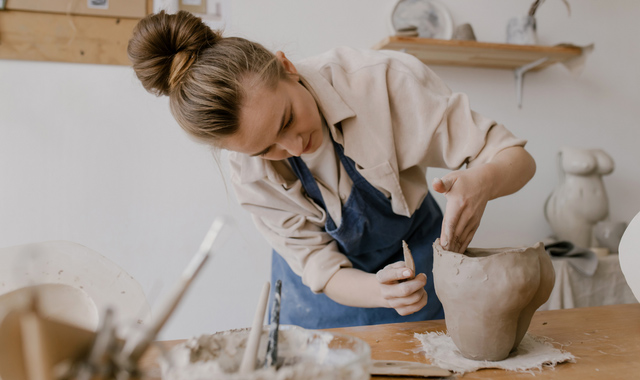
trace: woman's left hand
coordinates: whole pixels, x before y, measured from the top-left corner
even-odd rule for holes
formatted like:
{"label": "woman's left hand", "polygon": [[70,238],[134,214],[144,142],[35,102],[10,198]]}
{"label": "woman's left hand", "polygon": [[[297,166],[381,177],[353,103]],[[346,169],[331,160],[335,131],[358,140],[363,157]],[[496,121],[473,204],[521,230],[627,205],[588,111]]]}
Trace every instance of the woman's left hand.
{"label": "woman's left hand", "polygon": [[453,252],[464,252],[468,246],[478,228],[486,206],[491,197],[487,182],[480,168],[453,171],[440,178],[434,178],[432,185],[434,190],[445,195],[447,201],[443,221],[440,242],[443,248]]}

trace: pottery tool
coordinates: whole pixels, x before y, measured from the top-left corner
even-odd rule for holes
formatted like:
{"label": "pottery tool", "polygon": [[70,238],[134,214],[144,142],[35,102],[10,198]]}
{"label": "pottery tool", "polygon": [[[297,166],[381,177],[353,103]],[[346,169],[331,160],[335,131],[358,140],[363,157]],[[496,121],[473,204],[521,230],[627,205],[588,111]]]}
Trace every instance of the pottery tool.
{"label": "pottery tool", "polygon": [[255,371],[256,357],[259,343],[262,332],[262,328],[264,319],[265,311],[269,295],[270,284],[269,280],[263,286],[261,295],[255,313],[253,322],[239,370],[239,374],[247,374]]}
{"label": "pottery tool", "polygon": [[208,231],[199,249],[183,272],[178,282],[159,311],[156,318],[152,321],[149,327],[144,330],[142,336],[138,339],[131,339],[126,342],[122,350],[120,360],[120,364],[132,369],[136,369],[136,364],[153,341],[161,329],[175,310],[177,306],[184,296],[186,291],[209,257],[214,243],[225,223],[222,218],[216,218]]}
{"label": "pottery tool", "polygon": [[428,364],[416,362],[383,360],[373,360],[373,364],[370,373],[373,376],[401,376],[424,377],[436,377],[441,378],[450,376],[451,372],[442,368]]}
{"label": "pottery tool", "polygon": [[78,363],[75,375],[67,376],[79,380],[91,380],[96,373],[108,373],[110,365],[109,360],[114,345],[115,337],[114,312],[112,308],[107,308],[104,313],[102,326],[98,329],[86,360]]}
{"label": "pottery tool", "polygon": [[278,344],[279,321],[281,302],[281,289],[282,281],[277,279],[275,286],[274,297],[272,304],[271,322],[270,326],[269,335],[267,346],[267,350],[264,367],[271,367],[275,366],[277,362]]}
{"label": "pottery tool", "polygon": [[407,268],[411,269],[412,273],[412,278],[416,276],[415,269],[415,264],[410,250],[407,243],[403,240],[402,242],[404,259],[405,264]]}

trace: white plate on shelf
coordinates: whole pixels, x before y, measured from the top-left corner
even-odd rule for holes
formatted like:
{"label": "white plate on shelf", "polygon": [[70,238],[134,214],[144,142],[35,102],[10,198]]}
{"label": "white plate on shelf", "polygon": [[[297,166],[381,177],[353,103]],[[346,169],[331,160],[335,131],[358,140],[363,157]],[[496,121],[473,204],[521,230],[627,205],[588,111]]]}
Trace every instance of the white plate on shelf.
{"label": "white plate on shelf", "polygon": [[447,39],[451,39],[453,35],[453,22],[450,14],[447,8],[438,1],[430,0],[399,0],[396,4],[392,12],[391,19],[391,24],[395,31],[413,26],[418,28],[418,36],[424,38]]}

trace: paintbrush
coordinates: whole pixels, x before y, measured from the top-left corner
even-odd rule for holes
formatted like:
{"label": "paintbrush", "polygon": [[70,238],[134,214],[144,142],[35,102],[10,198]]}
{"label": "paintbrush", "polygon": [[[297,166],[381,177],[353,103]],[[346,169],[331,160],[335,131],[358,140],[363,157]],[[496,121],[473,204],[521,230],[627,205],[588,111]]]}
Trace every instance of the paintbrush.
{"label": "paintbrush", "polygon": [[410,250],[407,243],[403,240],[402,242],[404,259],[405,265],[407,268],[411,269],[412,273],[412,277],[408,279],[410,279],[415,277],[415,264]]}
{"label": "paintbrush", "polygon": [[267,345],[267,350],[264,367],[271,367],[275,366],[277,362],[278,344],[279,321],[281,304],[281,289],[282,281],[278,279],[276,282],[272,304],[271,323],[269,333],[269,337]]}

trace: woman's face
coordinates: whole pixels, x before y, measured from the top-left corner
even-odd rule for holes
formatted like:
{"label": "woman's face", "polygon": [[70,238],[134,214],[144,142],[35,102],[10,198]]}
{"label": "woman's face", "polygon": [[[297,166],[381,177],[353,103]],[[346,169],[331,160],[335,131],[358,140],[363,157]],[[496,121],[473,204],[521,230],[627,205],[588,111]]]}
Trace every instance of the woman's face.
{"label": "woman's face", "polygon": [[323,139],[321,117],[316,103],[310,92],[298,81],[299,77],[292,64],[286,58],[279,51],[277,55],[290,75],[288,79],[280,80],[275,89],[262,85],[250,85],[251,81],[246,81],[246,98],[240,110],[239,130],[222,141],[222,148],[270,160],[280,160],[314,152],[320,147]]}

